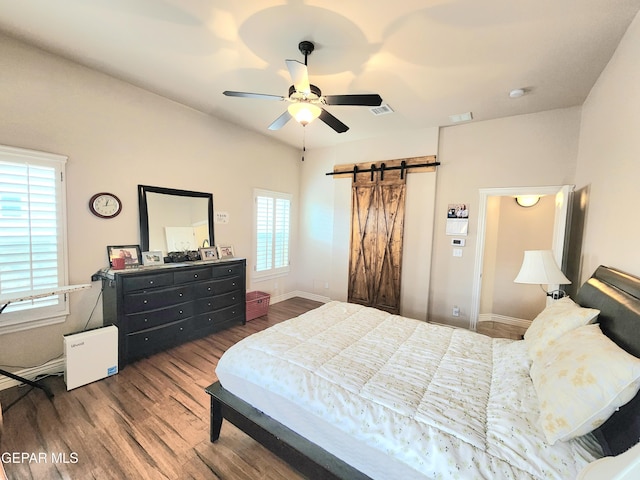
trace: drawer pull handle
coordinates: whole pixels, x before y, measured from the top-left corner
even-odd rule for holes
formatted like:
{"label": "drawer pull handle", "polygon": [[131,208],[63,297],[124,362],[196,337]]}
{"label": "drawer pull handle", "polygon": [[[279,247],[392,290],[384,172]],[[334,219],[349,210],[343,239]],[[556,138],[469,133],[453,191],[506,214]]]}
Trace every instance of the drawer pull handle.
{"label": "drawer pull handle", "polygon": [[234,282],[233,281],[232,286],[235,286],[237,284]]}
{"label": "drawer pull handle", "polygon": [[228,272],[230,273],[234,270],[231,269],[229,269]]}
{"label": "drawer pull handle", "polygon": [[211,304],[209,301],[207,305],[208,306],[209,306],[210,308]]}
{"label": "drawer pull handle", "polygon": [[150,285],[154,284],[154,282],[155,281],[151,280],[149,282]]}
{"label": "drawer pull handle", "polygon": [[147,323],[148,321],[147,317],[146,319],[145,317],[144,322]]}
{"label": "drawer pull handle", "polygon": [[179,292],[179,297],[182,297],[183,295],[182,291],[180,294]]}
{"label": "drawer pull handle", "polygon": [[234,297],[236,296],[232,297],[232,301],[233,300],[237,299]]}
{"label": "drawer pull handle", "polygon": [[180,327],[180,331],[183,331],[183,327]]}
{"label": "drawer pull handle", "polygon": [[211,291],[211,287],[207,287],[209,288],[206,290]]}
{"label": "drawer pull handle", "polygon": [[149,340],[148,337],[145,337],[145,341],[148,341]]}
{"label": "drawer pull handle", "polygon": [[183,310],[181,310],[180,309],[179,314],[182,314],[183,312]]}
{"label": "drawer pull handle", "polygon": [[149,301],[145,299],[143,302],[145,304],[149,303],[147,302]]}
{"label": "drawer pull handle", "polygon": [[198,274],[194,274],[194,278],[198,278]]}

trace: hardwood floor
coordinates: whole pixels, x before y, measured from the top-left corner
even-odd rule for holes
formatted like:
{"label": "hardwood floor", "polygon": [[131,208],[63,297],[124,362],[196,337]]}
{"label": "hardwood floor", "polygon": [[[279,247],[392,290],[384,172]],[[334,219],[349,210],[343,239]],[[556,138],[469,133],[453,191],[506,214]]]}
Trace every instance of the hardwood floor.
{"label": "hardwood floor", "polygon": [[300,298],[295,298],[270,306],[268,315],[210,336],[185,344],[129,365],[116,375],[67,392],[62,376],[44,380],[55,393],[51,401],[38,389],[29,391],[27,387],[16,387],[0,392],[0,402],[5,410],[17,398],[27,393],[4,413],[4,426],[0,443],[0,454],[8,479],[242,479],[298,479],[303,478],[283,462],[228,422],[224,422],[220,439],[215,443],[209,443],[209,397],[203,389],[218,379],[214,371],[222,352],[241,339],[274,324],[317,307],[320,303]]}

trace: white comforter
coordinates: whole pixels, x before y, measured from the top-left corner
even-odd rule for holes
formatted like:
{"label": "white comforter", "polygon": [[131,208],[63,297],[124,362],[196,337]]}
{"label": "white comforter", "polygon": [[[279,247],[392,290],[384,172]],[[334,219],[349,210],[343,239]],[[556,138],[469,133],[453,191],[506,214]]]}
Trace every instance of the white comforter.
{"label": "white comforter", "polygon": [[[230,348],[221,359],[216,371],[223,386],[241,378],[288,402],[299,405],[310,419],[319,417],[353,439],[409,468],[415,478],[508,479],[544,478],[573,479],[586,464],[599,456],[599,449],[591,435],[573,441],[547,445],[537,423],[539,414],[535,392],[529,376],[529,363],[523,342],[491,338],[461,329],[455,329],[409,319],[353,304],[331,302],[315,310],[251,336]],[[376,478],[376,471],[364,472]],[[260,408],[269,414],[267,404]]]}

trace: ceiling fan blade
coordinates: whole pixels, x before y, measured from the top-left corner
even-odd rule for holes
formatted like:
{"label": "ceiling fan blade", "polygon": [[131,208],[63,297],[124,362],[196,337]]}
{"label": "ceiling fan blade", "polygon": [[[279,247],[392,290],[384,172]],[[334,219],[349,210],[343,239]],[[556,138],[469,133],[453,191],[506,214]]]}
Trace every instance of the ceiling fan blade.
{"label": "ceiling fan blade", "polygon": [[347,95],[327,95],[323,96],[325,104],[330,105],[342,105],[365,106],[378,106],[382,104],[382,98],[377,94],[349,94]]}
{"label": "ceiling fan blade", "polygon": [[334,116],[327,111],[323,109],[318,118],[333,129],[338,133],[343,133],[350,129],[349,127],[339,120]]}
{"label": "ceiling fan blade", "polygon": [[263,99],[270,100],[277,100],[281,101],[285,100],[285,97],[281,96],[265,94],[253,93],[245,92],[229,91],[225,91],[222,93],[226,96],[240,97],[249,98]]}
{"label": "ceiling fan blade", "polygon": [[270,130],[278,130],[284,126],[292,117],[288,111],[289,110],[284,110],[286,111],[270,124],[268,128]]}
{"label": "ceiling fan blade", "polygon": [[297,92],[302,93],[307,95],[311,92],[308,74],[308,70],[306,65],[298,61],[294,60],[286,60],[286,64],[293,82],[295,88]]}

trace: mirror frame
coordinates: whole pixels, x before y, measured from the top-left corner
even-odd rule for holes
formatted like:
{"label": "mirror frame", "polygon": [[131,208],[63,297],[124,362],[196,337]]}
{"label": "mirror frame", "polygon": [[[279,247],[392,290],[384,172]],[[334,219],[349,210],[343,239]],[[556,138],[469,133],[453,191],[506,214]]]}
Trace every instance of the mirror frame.
{"label": "mirror frame", "polygon": [[149,251],[149,225],[147,195],[149,193],[156,193],[186,197],[203,198],[208,199],[208,217],[209,245],[215,245],[214,240],[213,211],[213,195],[208,193],[159,187],[144,185],[138,185],[139,216],[141,251]]}

